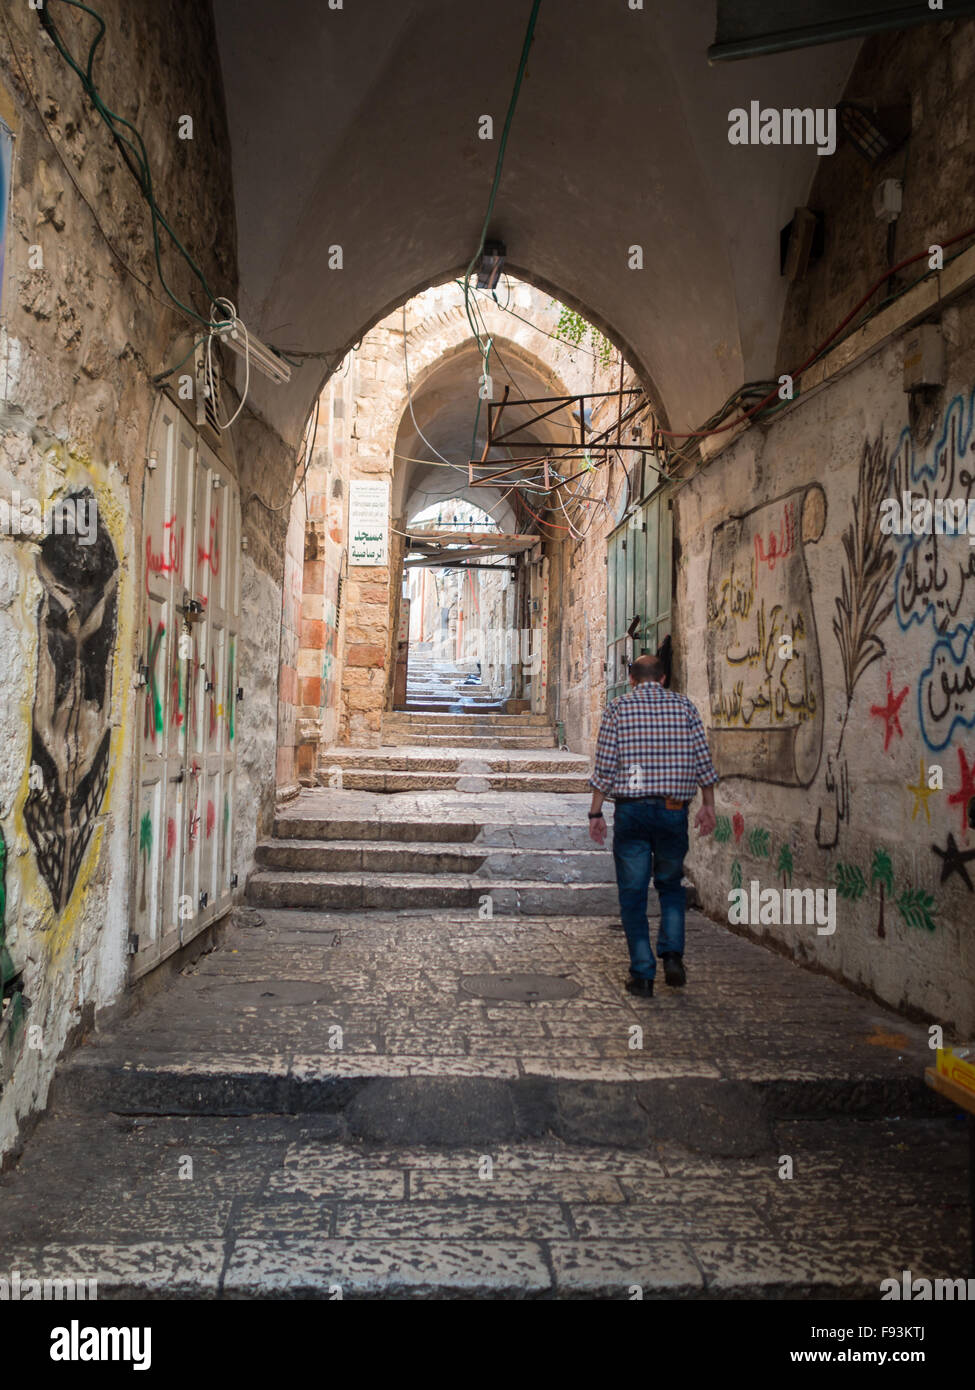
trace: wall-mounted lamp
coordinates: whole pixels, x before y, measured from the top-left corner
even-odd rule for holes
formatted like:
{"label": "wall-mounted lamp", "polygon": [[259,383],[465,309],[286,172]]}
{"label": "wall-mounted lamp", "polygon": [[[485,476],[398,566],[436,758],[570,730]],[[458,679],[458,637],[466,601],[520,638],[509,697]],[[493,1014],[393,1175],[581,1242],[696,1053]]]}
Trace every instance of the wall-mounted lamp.
{"label": "wall-mounted lamp", "polygon": [[506,255],[506,248],[505,243],[495,240],[485,242],[479,267],[477,271],[477,288],[493,290],[499,282]]}
{"label": "wall-mounted lamp", "polygon": [[909,105],[892,106],[875,109],[866,104],[857,102],[839,102],[837,109],[841,130],[858,155],[873,165],[877,165],[902,146],[911,132],[911,109]]}

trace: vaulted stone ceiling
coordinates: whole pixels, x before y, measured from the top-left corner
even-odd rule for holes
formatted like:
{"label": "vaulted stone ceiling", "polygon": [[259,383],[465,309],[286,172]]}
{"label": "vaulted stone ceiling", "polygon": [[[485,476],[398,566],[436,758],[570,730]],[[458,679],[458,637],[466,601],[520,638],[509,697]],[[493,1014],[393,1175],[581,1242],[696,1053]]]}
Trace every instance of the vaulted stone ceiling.
{"label": "vaulted stone ceiling", "polygon": [[[819,159],[813,147],[731,147],[727,112],[757,99],[764,106],[831,106],[841,97],[858,45],[845,43],[710,68],[704,54],[715,33],[714,0],[646,0],[645,10],[631,10],[624,0],[543,0],[490,231],[508,243],[508,269],[580,309],[624,348],[675,428],[691,428],[717,408],[743,381],[771,374],[784,292],[779,273],[779,231],[808,193]],[[502,127],[531,5],[528,0],[348,0],[336,11],[323,0],[213,0],[232,141],[241,282],[240,312],[253,330],[281,347],[341,352],[407,296],[464,268],[477,248]],[[310,361],[283,387],[252,381],[252,402],[289,441],[297,435],[324,375],[322,362]],[[495,141],[477,139],[477,118],[486,112],[495,118]],[[645,269],[627,269],[627,248],[642,245]],[[343,247],[344,269],[328,269],[328,247]]]}

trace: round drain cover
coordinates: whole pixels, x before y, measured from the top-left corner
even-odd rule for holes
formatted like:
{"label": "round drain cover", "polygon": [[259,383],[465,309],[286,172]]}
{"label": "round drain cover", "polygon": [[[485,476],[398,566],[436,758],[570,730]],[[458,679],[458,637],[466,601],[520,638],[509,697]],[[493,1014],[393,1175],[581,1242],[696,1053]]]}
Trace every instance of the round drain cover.
{"label": "round drain cover", "polygon": [[565,977],[534,974],[482,974],[461,976],[460,987],[462,991],[475,997],[531,1003],[545,1001],[575,998],[582,988],[575,982]]}

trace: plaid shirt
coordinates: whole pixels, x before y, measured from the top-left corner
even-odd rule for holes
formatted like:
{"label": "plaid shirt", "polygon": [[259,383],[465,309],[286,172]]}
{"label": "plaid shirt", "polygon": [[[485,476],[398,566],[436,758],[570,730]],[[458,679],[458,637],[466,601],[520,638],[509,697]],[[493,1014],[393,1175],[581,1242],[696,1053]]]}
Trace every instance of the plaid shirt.
{"label": "plaid shirt", "polygon": [[708,786],[718,782],[699,712],[689,699],[654,682],[643,682],[627,693],[613,700],[604,711],[596,747],[595,768],[589,784],[612,799],[660,796],[690,801],[700,786]]}

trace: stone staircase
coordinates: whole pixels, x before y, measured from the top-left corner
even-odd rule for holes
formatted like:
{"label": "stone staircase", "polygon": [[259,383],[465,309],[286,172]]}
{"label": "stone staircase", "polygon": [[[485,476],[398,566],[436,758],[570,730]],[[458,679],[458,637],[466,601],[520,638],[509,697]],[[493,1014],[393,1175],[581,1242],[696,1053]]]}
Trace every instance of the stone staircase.
{"label": "stone staircase", "polygon": [[529,749],[552,748],[556,746],[555,732],[542,714],[508,714],[476,707],[465,713],[438,711],[389,711],[383,717],[382,742],[384,746]]}
{"label": "stone staircase", "polygon": [[[618,912],[612,856],[592,846],[585,817],[586,798],[549,795],[517,796],[486,793],[486,797],[359,797],[347,789],[307,791],[276,817],[273,837],[258,844],[255,869],[247,881],[247,902],[259,907],[335,909],[472,908],[487,914],[593,916]],[[374,803],[402,800],[412,804],[385,812]]]}
{"label": "stone staircase", "polygon": [[504,702],[496,700],[487,686],[469,679],[476,674],[476,663],[472,661],[455,663],[440,662],[427,655],[411,653],[407,673],[406,711],[444,712],[465,709],[473,713],[484,709],[503,710]]}

